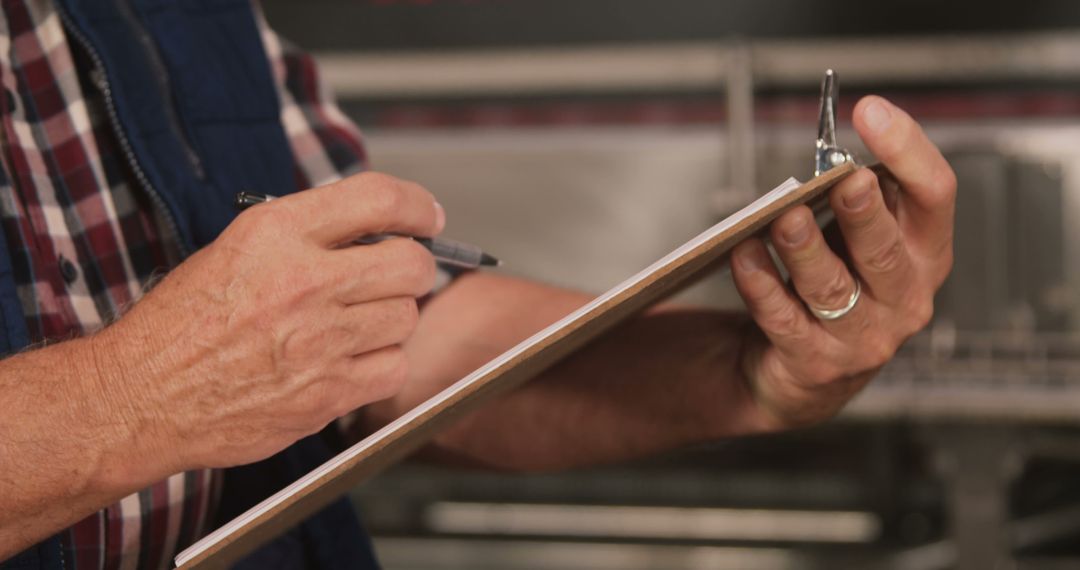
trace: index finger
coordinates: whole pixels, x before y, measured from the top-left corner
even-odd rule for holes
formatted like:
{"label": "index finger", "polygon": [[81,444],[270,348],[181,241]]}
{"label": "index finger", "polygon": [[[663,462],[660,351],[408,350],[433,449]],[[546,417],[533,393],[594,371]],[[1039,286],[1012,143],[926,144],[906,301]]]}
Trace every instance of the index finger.
{"label": "index finger", "polygon": [[922,244],[932,248],[945,247],[951,244],[956,188],[955,174],[936,146],[931,142],[922,129],[908,114],[885,99],[877,96],[866,96],[856,105],[853,118],[854,125],[867,147],[891,172],[903,189],[900,200],[913,216],[900,220],[905,230]]}
{"label": "index finger", "polygon": [[431,193],[418,184],[379,173],[362,173],[331,184],[288,196],[274,201],[277,207],[288,205],[290,212],[301,220],[304,235],[320,244],[329,246],[341,244],[361,236],[390,233],[430,238],[440,233],[445,223],[445,214]]}

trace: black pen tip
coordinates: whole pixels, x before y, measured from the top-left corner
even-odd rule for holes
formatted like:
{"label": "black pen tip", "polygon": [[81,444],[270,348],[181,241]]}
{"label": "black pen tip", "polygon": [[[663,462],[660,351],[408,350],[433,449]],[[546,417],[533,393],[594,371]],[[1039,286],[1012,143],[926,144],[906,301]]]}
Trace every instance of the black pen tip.
{"label": "black pen tip", "polygon": [[486,253],[481,255],[480,266],[485,266],[496,267],[501,265],[501,261],[494,257]]}

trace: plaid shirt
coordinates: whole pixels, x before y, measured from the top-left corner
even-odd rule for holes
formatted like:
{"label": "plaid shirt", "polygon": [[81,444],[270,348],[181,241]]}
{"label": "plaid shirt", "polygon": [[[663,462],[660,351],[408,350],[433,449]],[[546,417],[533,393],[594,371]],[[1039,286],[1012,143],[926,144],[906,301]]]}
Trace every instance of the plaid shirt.
{"label": "plaid shirt", "polygon": [[[101,92],[88,76],[89,60],[68,38],[55,8],[50,0],[3,0],[0,21],[0,116],[0,223],[8,241],[18,289],[31,339],[39,344],[94,332],[138,299],[151,280],[179,262],[177,236],[169,235],[149,198],[141,190],[122,152]],[[220,476],[212,470],[176,474],[83,520],[65,533],[65,566],[81,570],[103,568],[170,568],[174,554],[204,534],[215,505]],[[319,84],[313,60],[278,39],[260,16],[263,43],[270,59],[281,104],[281,117],[294,154],[296,183],[300,189],[324,184],[364,168],[365,156],[359,133]]]}

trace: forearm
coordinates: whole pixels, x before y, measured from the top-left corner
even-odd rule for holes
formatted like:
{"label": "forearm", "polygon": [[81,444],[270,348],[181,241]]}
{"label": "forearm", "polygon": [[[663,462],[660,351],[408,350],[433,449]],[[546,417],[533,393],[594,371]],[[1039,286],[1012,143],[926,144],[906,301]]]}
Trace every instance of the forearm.
{"label": "forearm", "polygon": [[[519,389],[488,404],[438,436],[432,452],[451,459],[509,469],[548,469],[626,459],[686,444],[763,429],[762,418],[737,370],[741,331],[746,319],[713,311],[664,308],[631,320]],[[405,392],[399,398],[372,406],[367,412],[369,429],[393,418],[506,349],[588,301],[588,296],[534,283],[488,275],[471,275],[453,286],[427,306],[416,334],[407,346],[413,373]]]}
{"label": "forearm", "polygon": [[78,521],[105,506],[149,484],[156,477],[153,459],[139,452],[146,434],[137,433],[126,421],[127,415],[118,407],[112,381],[100,372],[105,363],[95,340],[82,338],[27,352],[0,361],[0,561]]}
{"label": "forearm", "polygon": [[530,470],[550,470],[636,458],[690,444],[756,431],[757,419],[745,386],[735,369],[739,344],[729,318],[716,312],[686,310],[653,312],[628,322],[519,389],[473,415],[438,439],[442,453],[499,468]]}

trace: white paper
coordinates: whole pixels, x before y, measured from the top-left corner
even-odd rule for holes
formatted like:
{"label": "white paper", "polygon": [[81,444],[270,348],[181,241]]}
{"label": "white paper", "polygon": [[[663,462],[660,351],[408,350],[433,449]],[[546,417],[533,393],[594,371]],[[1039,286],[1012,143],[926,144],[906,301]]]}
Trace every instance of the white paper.
{"label": "white paper", "polygon": [[562,319],[532,336],[452,385],[412,410],[249,510],[180,553],[175,560],[177,566],[181,566],[269,510],[280,504],[288,498],[313,485],[325,475],[366,450],[376,445],[388,435],[464,389],[493,370],[503,365],[525,351],[578,320],[591,311],[638,284],[691,251],[759,211],[769,204],[798,188],[801,184],[792,177],[779,186],[689,241],[656,262]]}

